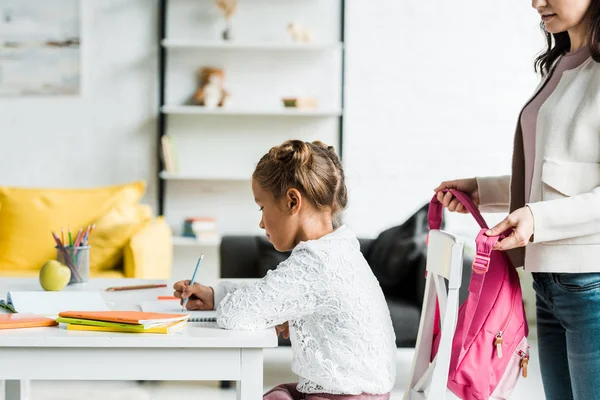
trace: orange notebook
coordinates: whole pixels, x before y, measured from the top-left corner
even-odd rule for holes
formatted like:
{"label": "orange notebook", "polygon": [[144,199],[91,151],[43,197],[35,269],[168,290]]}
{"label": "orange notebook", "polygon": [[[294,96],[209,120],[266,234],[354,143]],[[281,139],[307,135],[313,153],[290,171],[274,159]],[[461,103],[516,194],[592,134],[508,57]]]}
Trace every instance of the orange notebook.
{"label": "orange notebook", "polygon": [[187,314],[175,314],[159,313],[135,311],[68,311],[59,313],[59,317],[84,319],[109,322],[114,322],[150,326],[154,326],[167,324],[188,319],[189,315]]}
{"label": "orange notebook", "polygon": [[20,314],[0,314],[0,329],[10,329],[25,328],[40,327],[55,326],[59,324],[56,321],[50,318],[45,317],[36,315]]}

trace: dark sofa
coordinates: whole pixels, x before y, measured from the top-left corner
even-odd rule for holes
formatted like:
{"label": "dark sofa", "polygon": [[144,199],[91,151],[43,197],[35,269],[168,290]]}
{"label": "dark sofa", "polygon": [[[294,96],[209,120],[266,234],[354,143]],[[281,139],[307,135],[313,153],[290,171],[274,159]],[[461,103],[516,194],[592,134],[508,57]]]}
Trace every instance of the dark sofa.
{"label": "dark sofa", "polygon": [[[417,335],[425,283],[426,237],[428,231],[427,220],[428,205],[425,205],[402,224],[391,228],[383,232],[375,239],[359,239],[361,250],[378,280],[386,298],[396,336],[396,347],[414,347]],[[268,270],[276,268],[279,263],[287,258],[290,254],[277,252],[264,236],[230,236],[223,236],[220,250],[222,278],[259,278],[264,276]],[[463,267],[463,284],[461,288],[461,304],[468,294],[468,281],[470,277],[472,260],[465,256]],[[289,340],[279,337],[279,345],[289,345]]]}

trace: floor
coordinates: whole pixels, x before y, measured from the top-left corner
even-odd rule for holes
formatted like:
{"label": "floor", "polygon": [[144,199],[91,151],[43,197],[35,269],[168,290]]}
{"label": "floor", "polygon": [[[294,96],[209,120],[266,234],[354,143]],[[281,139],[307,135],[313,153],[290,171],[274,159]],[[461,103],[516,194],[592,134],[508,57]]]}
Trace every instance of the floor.
{"label": "floor", "polygon": [[[85,381],[81,382],[64,382],[34,381],[32,387],[32,400],[165,400],[170,399],[185,400],[198,399],[231,400],[235,399],[235,389],[220,390],[217,382],[149,382],[145,383],[112,381],[108,382]],[[279,348],[266,350],[265,377],[264,382],[266,390],[280,383],[294,381],[294,377],[289,368],[291,357],[290,348]],[[520,380],[513,394],[512,399],[543,399],[543,393],[535,343],[532,344],[528,378]],[[413,353],[413,349],[399,349],[397,357],[398,361],[397,381],[391,399],[396,400],[401,400],[404,388],[406,384],[411,365]]]}

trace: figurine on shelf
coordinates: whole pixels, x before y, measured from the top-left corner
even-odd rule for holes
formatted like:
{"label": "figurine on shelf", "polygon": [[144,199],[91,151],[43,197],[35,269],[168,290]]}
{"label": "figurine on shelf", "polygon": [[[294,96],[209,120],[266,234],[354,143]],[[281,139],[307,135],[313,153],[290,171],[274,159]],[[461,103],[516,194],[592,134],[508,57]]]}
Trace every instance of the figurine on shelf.
{"label": "figurine on shelf", "polygon": [[311,32],[304,27],[297,23],[292,22],[288,25],[287,29],[291,36],[293,42],[300,43],[308,43],[312,41],[312,36]]}
{"label": "figurine on shelf", "polygon": [[232,38],[231,31],[231,17],[235,14],[237,7],[237,0],[217,0],[216,2],[217,6],[223,13],[225,17],[226,26],[222,34],[222,38],[225,40],[229,40]]}
{"label": "figurine on shelf", "polygon": [[223,88],[224,72],[221,68],[208,67],[200,68],[199,75],[199,87],[193,97],[194,103],[208,108],[225,107],[229,98],[229,93]]}

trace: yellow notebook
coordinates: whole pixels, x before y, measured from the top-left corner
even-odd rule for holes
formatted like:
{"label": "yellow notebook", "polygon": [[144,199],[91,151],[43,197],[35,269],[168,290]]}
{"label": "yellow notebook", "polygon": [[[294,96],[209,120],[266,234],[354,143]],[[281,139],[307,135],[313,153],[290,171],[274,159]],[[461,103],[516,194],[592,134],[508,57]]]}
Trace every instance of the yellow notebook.
{"label": "yellow notebook", "polygon": [[179,321],[165,326],[153,327],[145,329],[140,329],[134,325],[130,327],[122,326],[94,326],[90,325],[68,324],[64,324],[67,330],[92,331],[111,332],[138,333],[146,333],[169,334],[180,330],[187,325],[187,321]]}

